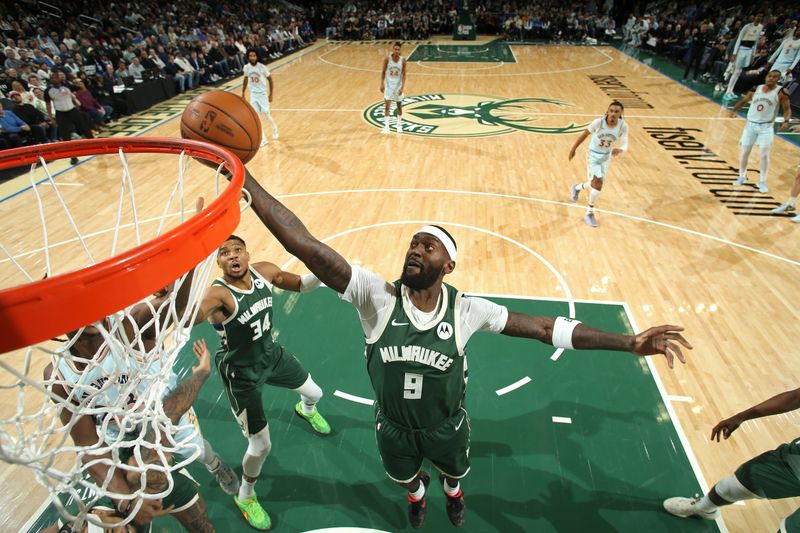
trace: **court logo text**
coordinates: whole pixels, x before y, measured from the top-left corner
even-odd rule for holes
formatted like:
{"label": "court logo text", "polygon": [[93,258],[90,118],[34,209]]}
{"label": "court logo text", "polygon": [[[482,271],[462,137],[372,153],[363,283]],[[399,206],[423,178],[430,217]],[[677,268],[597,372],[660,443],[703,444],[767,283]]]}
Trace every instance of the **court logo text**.
{"label": "court logo text", "polygon": [[[575,106],[569,102],[545,98],[515,98],[509,99],[483,95],[433,93],[409,96],[403,100],[402,133],[433,137],[474,137],[500,135],[521,131],[544,134],[573,134],[584,130],[587,124],[574,124],[566,109]],[[367,108],[363,114],[365,121],[376,128],[383,128],[387,121],[384,111],[384,102],[378,102]],[[387,123],[394,129],[397,123],[396,110],[392,111]]]}

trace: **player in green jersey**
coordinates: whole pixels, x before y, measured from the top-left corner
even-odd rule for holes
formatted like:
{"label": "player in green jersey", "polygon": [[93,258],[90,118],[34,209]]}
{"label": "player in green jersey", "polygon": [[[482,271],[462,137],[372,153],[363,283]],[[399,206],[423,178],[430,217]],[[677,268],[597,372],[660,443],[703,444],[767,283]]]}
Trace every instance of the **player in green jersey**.
{"label": "player in green jersey", "polygon": [[[711,520],[717,519],[720,515],[719,508],[739,501],[757,498],[780,499],[800,496],[800,439],[796,439],[792,442],[782,444],[777,448],[761,454],[744,463],[731,475],[721,480],[704,496],[697,498],[675,497],[665,500],[662,505],[669,513],[681,517],[698,517]],[[800,408],[800,388],[784,392],[718,423],[712,430],[711,440],[728,439],[741,424],[752,419],[789,412]],[[779,532],[800,532],[800,509],[781,521]]]}
{"label": "player in green jersey", "polygon": [[216,363],[235,416],[249,444],[243,459],[243,476],[239,491],[233,499],[250,525],[257,529],[265,530],[271,528],[271,519],[258,501],[254,486],[271,446],[269,430],[262,403],[262,388],[266,384],[290,389],[299,393],[302,400],[295,405],[295,413],[307,422],[316,434],[327,435],[332,429],[315,407],[323,392],[300,362],[290,353],[272,339],[272,287],[302,292],[316,288],[321,283],[314,275],[300,276],[286,272],[270,262],[250,263],[250,257],[243,239],[232,234],[219,248],[216,261],[224,274],[213,282],[201,304],[196,323],[209,319],[221,335],[221,344],[216,354]]}
{"label": "player in green jersey", "polygon": [[268,229],[290,253],[299,259],[325,284],[338,292],[357,309],[365,335],[368,370],[376,397],[376,436],[379,452],[388,475],[408,490],[408,515],[412,527],[422,527],[426,512],[425,492],[431,477],[422,470],[423,459],[428,459],[440,472],[440,480],[446,495],[446,508],[449,519],[456,526],[463,525],[465,505],[459,480],[469,472],[469,417],[462,404],[466,386],[465,346],[473,333],[483,331],[533,339],[567,349],[619,350],[641,355],[664,354],[671,369],[676,358],[685,363],[680,345],[692,348],[679,332],[684,328],[667,325],[651,328],[635,336],[615,334],[592,328],[571,319],[519,314],[482,298],[464,296],[442,281],[456,267],[457,247],[450,233],[437,226],[425,226],[413,235],[406,253],[400,280],[390,283],[379,276],[349,263],[333,249],[316,239],[296,216],[268,193],[247,172],[245,186],[252,198],[252,208]]}

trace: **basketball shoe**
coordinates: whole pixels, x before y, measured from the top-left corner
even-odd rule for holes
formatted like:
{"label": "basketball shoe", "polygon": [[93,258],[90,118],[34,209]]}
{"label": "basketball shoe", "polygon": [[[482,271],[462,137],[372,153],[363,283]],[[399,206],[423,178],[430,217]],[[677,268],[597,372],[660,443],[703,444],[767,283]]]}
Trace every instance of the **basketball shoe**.
{"label": "basketball shoe", "polygon": [[571,185],[570,186],[570,198],[572,202],[577,202],[579,197],[580,190],[578,188],[578,184],[573,184]]}
{"label": "basketball shoe", "polygon": [[777,214],[788,213],[795,212],[796,209],[795,206],[785,203],[776,208],[771,211],[772,213]]}
{"label": "basketball shoe", "polygon": [[584,216],[583,218],[585,223],[591,227],[594,228],[598,227],[598,225],[594,212],[587,212]]}
{"label": "basketball shoe", "polygon": [[[458,492],[455,496],[451,496],[445,493],[446,499],[446,509],[449,520],[456,527],[461,527],[464,523],[465,507],[465,503],[463,495],[463,491],[459,488]],[[440,481],[444,488],[445,480],[444,475],[440,474]]]}
{"label": "basketball shoe", "polygon": [[226,494],[233,495],[238,493],[240,485],[239,479],[230,466],[225,463],[217,454],[216,456],[218,463],[216,468],[212,468],[206,465],[207,470],[214,476],[220,487]]}
{"label": "basketball shoe", "polygon": [[695,516],[709,520],[714,520],[720,516],[720,510],[716,509],[710,512],[699,509],[697,503],[702,499],[699,497],[694,498],[676,497],[667,499],[663,503],[664,509],[672,515],[684,518]]}
{"label": "basketball shoe", "polygon": [[328,423],[315,407],[313,413],[307,415],[303,410],[302,401],[296,404],[295,409],[295,413],[301,418],[308,422],[314,432],[320,435],[328,435],[331,431],[330,425]]}
{"label": "basketball shoe", "polygon": [[430,477],[428,473],[422,470],[419,475],[420,482],[424,485],[426,492],[419,500],[415,501],[412,500],[410,494],[408,496],[408,516],[411,526],[416,529],[422,527],[424,523],[426,515],[426,502],[427,488],[430,482]]}
{"label": "basketball shoe", "polygon": [[272,524],[269,516],[258,501],[255,491],[251,497],[244,500],[240,500],[234,494],[234,501],[242,513],[245,519],[253,528],[261,530],[269,530]]}

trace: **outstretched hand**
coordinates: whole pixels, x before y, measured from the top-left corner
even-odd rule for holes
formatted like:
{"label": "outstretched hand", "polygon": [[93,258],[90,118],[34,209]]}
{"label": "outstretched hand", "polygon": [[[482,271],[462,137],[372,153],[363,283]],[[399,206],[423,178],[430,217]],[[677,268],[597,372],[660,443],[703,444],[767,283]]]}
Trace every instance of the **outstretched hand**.
{"label": "outstretched hand", "polygon": [[685,358],[682,352],[680,345],[688,349],[692,349],[692,345],[679,333],[685,329],[683,327],[671,325],[663,325],[650,328],[636,335],[634,339],[634,345],[632,352],[638,355],[648,355],[661,354],[665,355],[669,368],[674,368],[674,358],[677,357],[680,362],[685,364]]}
{"label": "outstretched hand", "polygon": [[198,365],[192,368],[192,372],[196,373],[201,371],[210,373],[211,369],[211,355],[205,340],[201,338],[193,343],[193,351],[198,360]]}
{"label": "outstretched hand", "polygon": [[740,426],[743,421],[738,415],[734,415],[734,416],[719,422],[712,430],[711,436],[711,440],[716,440],[718,443],[721,435],[726,441],[730,436]]}

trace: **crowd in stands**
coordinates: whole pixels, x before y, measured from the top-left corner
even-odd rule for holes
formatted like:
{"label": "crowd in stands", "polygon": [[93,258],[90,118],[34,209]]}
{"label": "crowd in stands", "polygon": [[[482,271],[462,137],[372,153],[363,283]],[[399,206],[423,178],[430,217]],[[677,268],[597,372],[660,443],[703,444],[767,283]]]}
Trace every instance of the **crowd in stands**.
{"label": "crowd in stands", "polygon": [[727,2],[672,2],[640,14],[630,14],[622,27],[623,39],[628,46],[650,51],[685,66],[683,81],[700,81],[715,84],[716,91],[722,91],[731,67],[730,59],[734,54],[738,35],[745,24],[754,23],[758,16],[763,29],[756,43],[752,60],[736,82],[733,92],[741,94],[763,82],[769,69],[775,62],[775,53],[783,41],[792,37],[800,21],[800,4],[776,1],[762,6],[740,5],[733,7]]}
{"label": "crowd in stands", "polygon": [[76,136],[89,137],[126,111],[119,94],[124,88],[150,78],[161,77],[174,80],[176,90],[180,92],[202,85],[216,84],[239,74],[243,69],[247,50],[255,48],[261,62],[266,63],[307,45],[316,39],[314,30],[302,9],[292,6],[282,9],[259,1],[233,6],[193,0],[173,0],[165,2],[139,1],[120,3],[86,0],[80,2],[55,3],[58,7],[40,4],[33,13],[29,4],[11,3],[0,12],[0,149],[29,144],[71,139]]}

